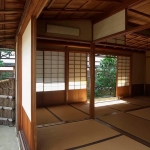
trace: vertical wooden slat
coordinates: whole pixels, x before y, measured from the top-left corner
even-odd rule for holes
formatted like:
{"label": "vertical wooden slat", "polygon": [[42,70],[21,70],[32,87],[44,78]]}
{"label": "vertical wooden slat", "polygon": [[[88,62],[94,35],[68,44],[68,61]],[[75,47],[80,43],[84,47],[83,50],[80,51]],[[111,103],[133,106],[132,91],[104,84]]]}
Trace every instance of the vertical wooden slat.
{"label": "vertical wooden slat", "polygon": [[90,79],[91,77],[90,82],[90,118],[93,119],[94,119],[95,114],[94,103],[94,99],[95,85],[95,44],[92,43],[91,46],[90,61]]}
{"label": "vertical wooden slat", "polygon": [[69,51],[68,53],[67,48],[66,46],[65,59],[65,101],[67,105],[68,103],[68,97],[69,83]]}
{"label": "vertical wooden slat", "polygon": [[36,19],[37,18],[33,17],[31,19],[31,124],[32,140],[32,149],[35,150],[36,150],[36,144],[37,146],[36,141]]}
{"label": "vertical wooden slat", "polygon": [[21,112],[22,108],[22,35],[19,34],[17,38],[18,39],[17,44],[17,49],[16,51],[17,55],[16,53],[17,65],[16,63],[17,68],[16,71],[17,69],[16,76],[17,83],[17,87],[16,91],[17,90],[16,96],[17,100],[16,98],[17,108],[16,116],[17,120],[17,125],[16,123],[17,129],[18,131],[22,129],[22,110]]}
{"label": "vertical wooden slat", "polygon": [[130,59],[130,75],[129,88],[129,93],[130,97],[132,94],[132,66],[133,62],[132,64],[133,60],[133,54],[131,54]]}

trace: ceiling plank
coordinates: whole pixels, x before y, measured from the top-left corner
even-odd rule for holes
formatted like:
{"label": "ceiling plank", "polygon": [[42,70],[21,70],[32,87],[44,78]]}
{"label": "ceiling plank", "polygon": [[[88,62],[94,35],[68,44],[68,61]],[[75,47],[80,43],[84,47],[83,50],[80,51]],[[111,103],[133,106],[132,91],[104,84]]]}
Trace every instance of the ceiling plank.
{"label": "ceiling plank", "polygon": [[6,37],[15,36],[15,34],[2,34],[1,36],[0,34],[0,39],[2,37]]}
{"label": "ceiling plank", "polygon": [[16,24],[20,21],[18,20],[15,20],[11,21],[0,21],[0,24]]}
{"label": "ceiling plank", "polygon": [[47,8],[50,8],[55,1],[56,0],[51,0]]}
{"label": "ceiling plank", "polygon": [[150,18],[150,15],[144,13],[133,9],[128,9],[128,11],[130,11],[134,13],[138,14],[142,16]]}
{"label": "ceiling plank", "polygon": [[0,29],[0,32],[9,31],[16,31],[18,29],[14,28],[9,28],[11,29]]}
{"label": "ceiling plank", "polygon": [[23,12],[22,8],[21,10],[16,10],[18,9],[14,10],[0,10],[0,14],[7,14],[18,13],[22,13]]}
{"label": "ceiling plank", "polygon": [[98,43],[106,40],[109,39],[121,36],[134,33],[135,32],[137,32],[150,28],[150,23],[140,26],[130,29],[123,31],[110,35],[103,38],[98,39],[93,41],[94,43]]}
{"label": "ceiling plank", "polygon": [[48,13],[53,12],[57,12],[70,13],[99,13],[97,14],[103,13],[103,11],[95,10],[62,10],[54,9],[51,9],[47,10],[43,10],[42,13]]}

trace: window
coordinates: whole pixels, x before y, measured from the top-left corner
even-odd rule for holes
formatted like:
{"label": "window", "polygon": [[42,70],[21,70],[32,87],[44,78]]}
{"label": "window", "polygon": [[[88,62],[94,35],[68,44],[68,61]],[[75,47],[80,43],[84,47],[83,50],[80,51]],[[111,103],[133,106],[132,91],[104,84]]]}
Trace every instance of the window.
{"label": "window", "polygon": [[130,82],[130,57],[122,56],[118,56],[117,59],[118,57],[117,61],[117,65],[118,71],[117,69],[118,77],[118,85],[117,83],[118,87],[125,86],[129,86]]}
{"label": "window", "polygon": [[64,52],[44,51],[44,91],[52,91],[65,90],[65,54]]}
{"label": "window", "polygon": [[43,91],[43,51],[37,51],[36,54],[36,91],[38,92]]}
{"label": "window", "polygon": [[86,54],[78,53],[69,53],[69,90],[74,89],[86,89],[86,74],[87,72],[86,73],[87,69],[86,71],[87,65],[87,56]]}

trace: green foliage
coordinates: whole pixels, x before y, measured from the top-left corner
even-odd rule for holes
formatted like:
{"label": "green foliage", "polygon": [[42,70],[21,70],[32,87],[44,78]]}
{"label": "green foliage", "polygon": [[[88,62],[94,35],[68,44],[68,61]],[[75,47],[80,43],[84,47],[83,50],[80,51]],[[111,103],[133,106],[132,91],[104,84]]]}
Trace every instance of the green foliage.
{"label": "green foliage", "polygon": [[[1,72],[0,75],[0,80],[3,80],[8,78],[12,75],[11,74],[10,72]],[[3,61],[1,59],[0,61],[0,67],[3,67],[4,65]]]}
{"label": "green foliage", "polygon": [[106,93],[110,95],[115,96],[116,80],[116,58],[111,58],[108,57],[104,58],[104,59],[100,61],[100,65],[96,70],[97,74],[96,72],[96,85],[95,96],[101,96],[106,94]]}

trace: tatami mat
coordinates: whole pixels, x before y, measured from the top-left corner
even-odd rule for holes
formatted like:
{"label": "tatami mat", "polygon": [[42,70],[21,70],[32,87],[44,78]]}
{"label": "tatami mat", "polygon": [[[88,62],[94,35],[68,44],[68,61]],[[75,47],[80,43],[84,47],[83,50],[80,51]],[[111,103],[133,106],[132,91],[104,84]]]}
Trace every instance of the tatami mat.
{"label": "tatami mat", "polygon": [[[95,116],[98,116],[110,114],[115,112],[119,112],[117,110],[109,108],[105,106],[98,106],[100,107],[95,107]],[[75,104],[71,104],[71,106],[72,106],[88,114],[89,114],[89,104],[87,103],[79,103]]]}
{"label": "tatami mat", "polygon": [[93,120],[84,120],[86,121],[81,121],[77,122],[64,124],[60,125],[47,127],[43,128],[38,128],[37,131],[37,149],[40,150],[64,150],[70,148],[79,146],[97,141],[114,136],[119,135],[119,133],[97,122]]}
{"label": "tatami mat", "polygon": [[115,114],[106,116],[97,117],[101,120],[109,124],[118,128],[135,136],[145,141],[150,142],[150,121],[134,116],[126,113],[117,113],[119,114]]}
{"label": "tatami mat", "polygon": [[49,110],[57,116],[63,121],[76,121],[80,120],[89,119],[89,115],[86,114],[68,105],[62,105],[58,106],[48,107]]}
{"label": "tatami mat", "polygon": [[145,119],[150,120],[150,108],[146,108],[142,109],[129,112],[129,114],[131,114]]}
{"label": "tatami mat", "polygon": [[36,111],[36,117],[37,125],[47,124],[52,123],[60,122],[60,120],[59,120],[53,115],[45,108],[37,108]]}
{"label": "tatami mat", "polygon": [[150,148],[144,145],[133,140],[132,139],[125,136],[119,136],[121,137],[117,137],[110,140],[106,141],[96,144],[82,148],[79,149],[81,150],[150,150]]}
{"label": "tatami mat", "polygon": [[124,111],[123,112],[136,109],[141,108],[141,106],[133,105],[128,103],[125,103],[121,104],[109,105],[110,108],[116,109],[120,111]]}
{"label": "tatami mat", "polygon": [[133,98],[125,98],[121,99],[131,103],[132,104],[133,104],[146,107],[146,106],[150,106],[150,101],[146,101],[141,99]]}
{"label": "tatami mat", "polygon": [[139,99],[144,100],[150,101],[150,96],[136,96],[135,98]]}

